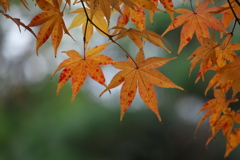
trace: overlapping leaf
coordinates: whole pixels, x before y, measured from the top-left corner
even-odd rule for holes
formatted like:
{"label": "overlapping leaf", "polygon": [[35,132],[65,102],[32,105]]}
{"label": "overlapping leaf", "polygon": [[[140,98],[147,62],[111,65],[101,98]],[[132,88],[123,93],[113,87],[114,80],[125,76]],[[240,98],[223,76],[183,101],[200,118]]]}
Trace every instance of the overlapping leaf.
{"label": "overlapping leaf", "polygon": [[[82,25],[82,32],[83,36],[85,33],[86,35],[85,39],[87,44],[92,37],[93,33],[93,26],[89,21],[88,23],[86,14],[90,17],[92,17],[91,21],[100,29],[101,29],[101,31],[99,30],[98,29],[99,33],[105,32],[105,33],[109,34],[108,27],[108,25],[106,21],[102,12],[98,11],[96,11],[97,13],[92,16],[91,16],[90,9],[86,8],[86,12],[85,14],[85,12],[84,8],[79,8],[74,11],[70,13],[78,13],[78,14],[73,20],[69,28],[67,29],[69,30],[71,29],[79,26]],[[86,30],[86,34],[85,32]]]}
{"label": "overlapping leaf", "polygon": [[229,63],[225,65],[225,66],[219,69],[215,75],[210,81],[208,86],[206,90],[206,92],[212,87],[214,86],[215,88],[218,87],[219,87],[226,92],[231,88],[232,88],[232,97],[234,97],[240,90],[240,64],[240,60],[239,56],[235,56],[234,61],[234,62]]}
{"label": "overlapping leaf", "polygon": [[64,53],[66,53],[70,58],[67,59],[62,62],[58,67],[53,74],[53,75],[58,71],[64,68],[65,69],[61,72],[60,77],[58,84],[57,93],[58,94],[63,85],[68,81],[71,76],[72,78],[72,101],[74,100],[76,95],[84,83],[87,76],[88,75],[94,80],[101,84],[101,85],[106,86],[105,82],[105,78],[103,74],[102,70],[99,65],[105,65],[112,64],[115,62],[111,58],[102,54],[97,54],[99,53],[107,47],[109,43],[108,43],[98,46],[97,46],[92,49],[87,51],[85,57],[82,57],[81,54],[74,50],[65,51]]}
{"label": "overlapping leaf", "polygon": [[178,16],[174,19],[174,23],[172,22],[165,31],[162,35],[164,35],[168,32],[182,25],[183,25],[180,35],[180,44],[178,50],[178,54],[180,53],[184,46],[185,46],[189,43],[192,38],[194,33],[196,33],[196,35],[200,43],[201,42],[202,44],[202,37],[206,38],[210,38],[208,27],[221,32],[227,33],[222,23],[215,17],[211,16],[211,14],[223,11],[225,8],[216,7],[212,7],[206,8],[209,4],[210,1],[206,0],[199,4],[199,5],[196,9],[196,11],[191,11],[183,8],[177,9],[174,11],[181,14],[183,14]]}
{"label": "overlapping leaf", "polygon": [[133,0],[133,1],[135,5],[134,7],[131,7],[125,4],[123,5],[121,9],[122,14],[120,14],[118,18],[117,25],[119,27],[124,27],[128,22],[130,18],[131,20],[135,26],[136,26],[138,30],[144,30],[146,27],[146,19],[144,10],[143,10],[144,8],[150,11],[151,13],[150,17],[151,21],[153,20],[152,18],[154,11],[159,10],[157,11],[161,11],[162,10],[158,9],[156,5],[157,3],[152,0]]}
{"label": "overlapping leaf", "polygon": [[193,58],[192,62],[191,60],[190,75],[193,69],[197,64],[200,60],[202,60],[201,62],[199,71],[198,76],[196,80],[196,82],[202,77],[204,80],[204,73],[211,68],[213,64],[216,64],[216,52],[215,48],[219,45],[218,43],[214,41],[214,37],[213,35],[212,39],[207,38],[203,38],[203,45],[197,48],[189,58],[188,56],[188,59]]}
{"label": "overlapping leaf", "polygon": [[36,46],[36,52],[38,53],[39,48],[47,41],[50,36],[51,36],[51,38],[52,44],[54,48],[54,53],[56,57],[57,53],[57,50],[61,41],[63,35],[63,31],[70,36],[71,36],[68,31],[63,20],[63,12],[60,11],[61,2],[60,4],[58,0],[52,0],[53,5],[48,2],[45,0],[36,0],[36,1],[38,5],[44,12],[41,13],[37,15],[33,18],[28,26],[31,27],[42,25],[42,26],[38,32]]}
{"label": "overlapping leaf", "polygon": [[203,38],[203,44],[195,50],[191,56],[186,59],[188,59],[193,58],[192,62],[191,60],[190,74],[197,63],[201,60],[199,72],[196,80],[197,82],[201,76],[204,80],[204,73],[209,70],[209,69],[215,65],[216,65],[220,68],[224,67],[228,62],[232,62],[236,59],[234,59],[236,56],[235,50],[240,50],[240,44],[236,43],[230,43],[231,41],[232,35],[227,35],[225,39],[223,40],[222,44],[215,42],[214,38],[214,34],[211,39],[207,38]]}
{"label": "overlapping leaf", "polygon": [[9,0],[0,0],[0,6],[2,6],[2,7],[6,13],[10,8]]}
{"label": "overlapping leaf", "polygon": [[237,147],[238,144],[240,144],[240,128],[238,128],[234,129],[234,132],[230,135],[228,139],[227,138],[226,151],[224,157],[226,158],[233,149]]}
{"label": "overlapping leaf", "polygon": [[230,7],[228,2],[227,2],[221,6],[224,7],[228,7],[228,9],[224,10],[223,13],[224,13],[222,17],[222,22],[225,28],[227,28],[235,18],[234,13],[233,15],[233,10],[234,12],[239,19],[240,13],[240,7],[236,2],[235,0],[230,0],[230,2],[232,9]]}
{"label": "overlapping leaf", "polygon": [[144,30],[140,31],[132,28],[128,29],[121,27],[115,27],[112,29],[116,29],[120,31],[119,32],[117,38],[114,40],[117,40],[123,38],[127,36],[137,45],[139,49],[143,47],[143,39],[141,38],[144,38],[153,44],[157,46],[162,48],[168,52],[170,53],[172,52],[168,50],[166,46],[167,46],[167,44],[161,36],[154,32],[149,30]]}
{"label": "overlapping leaf", "polygon": [[153,85],[160,87],[167,88],[177,88],[183,90],[183,89],[175,84],[160,72],[154,69],[160,67],[166,63],[175,58],[170,58],[152,57],[145,59],[143,49],[140,49],[136,57],[136,62],[134,62],[129,56],[128,61],[122,61],[116,62],[113,66],[118,69],[122,70],[116,74],[112,79],[110,83],[107,87],[101,94],[101,95],[105,92],[122,84],[123,83],[121,90],[120,97],[120,102],[121,112],[120,121],[122,121],[123,116],[126,111],[131,104],[136,94],[137,88],[141,98],[144,102],[157,116],[160,121],[161,121],[160,115],[158,111],[158,107],[156,95]]}
{"label": "overlapping leaf", "polygon": [[[219,89],[214,89],[214,96],[215,98],[210,100],[206,103],[204,105],[199,112],[207,110],[207,111],[200,120],[197,126],[196,130],[197,130],[202,122],[209,116],[210,116],[209,121],[209,123],[212,129],[216,124],[216,123],[219,119],[221,115],[228,107],[231,102],[235,102],[239,100],[237,99],[233,99],[227,100],[226,97],[226,93]],[[216,130],[215,128],[215,132],[216,134]],[[219,130],[218,128],[217,130]]]}

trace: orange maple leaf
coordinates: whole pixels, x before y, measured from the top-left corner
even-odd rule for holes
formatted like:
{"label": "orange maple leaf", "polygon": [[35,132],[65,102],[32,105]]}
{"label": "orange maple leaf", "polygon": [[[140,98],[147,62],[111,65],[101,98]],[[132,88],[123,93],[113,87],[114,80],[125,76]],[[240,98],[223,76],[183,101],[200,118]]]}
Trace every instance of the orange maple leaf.
{"label": "orange maple leaf", "polygon": [[[235,18],[235,17],[233,13],[233,12],[234,11],[237,17],[238,16],[239,18],[240,14],[240,7],[236,2],[235,0],[230,0],[230,4],[231,4],[232,9],[231,9],[228,2],[227,2],[221,6],[224,7],[228,7],[228,9],[224,10],[223,13],[224,13],[222,17],[222,22],[225,28],[227,28]],[[233,8],[233,10],[232,12],[232,10]]]}
{"label": "orange maple leaf", "polygon": [[159,87],[168,88],[177,88],[183,90],[183,89],[175,84],[160,72],[154,69],[160,67],[166,63],[174,58],[151,57],[146,59],[144,55],[143,49],[141,48],[136,57],[136,62],[129,57],[128,56],[128,61],[122,61],[116,62],[113,66],[118,69],[122,70],[116,74],[112,79],[110,83],[104,91],[100,95],[109,90],[118,86],[123,83],[121,90],[120,97],[120,102],[121,112],[120,121],[122,121],[124,114],[132,102],[136,94],[137,88],[141,98],[144,102],[157,116],[161,122],[161,118],[158,109],[156,94],[154,90],[153,84]]}
{"label": "orange maple leaf", "polygon": [[146,23],[145,12],[140,8],[136,7],[133,9],[130,7],[124,4],[122,7],[122,13],[124,14],[120,14],[118,18],[117,25],[118,27],[122,27],[126,25],[128,23],[129,19],[130,18],[133,23],[137,28],[137,29],[141,30],[145,29],[146,25]]}
{"label": "orange maple leaf", "polygon": [[204,81],[204,73],[212,67],[212,65],[216,64],[216,52],[215,48],[220,44],[214,41],[214,35],[211,39],[207,38],[201,38],[203,39],[203,43],[202,46],[198,47],[192,54],[192,55],[187,58],[187,60],[191,58],[193,58],[191,62],[190,73],[189,73],[190,75],[193,69],[197,64],[201,59],[200,67],[197,78],[195,82],[197,82],[200,78],[201,76]]}
{"label": "orange maple leaf", "polygon": [[139,49],[143,47],[143,42],[144,40],[148,40],[151,43],[157,46],[162,48],[169,53],[171,53],[172,52],[168,50],[166,46],[168,46],[167,44],[161,36],[156,33],[152,31],[148,30],[145,29],[141,31],[136,29],[131,28],[127,29],[122,27],[114,27],[112,28],[118,30],[117,36],[115,40],[115,41],[118,40],[127,36],[137,45]]}
{"label": "orange maple leaf", "polygon": [[209,5],[210,1],[206,0],[199,4],[195,11],[191,11],[186,9],[180,8],[181,9],[177,9],[174,11],[183,15],[181,15],[177,16],[174,20],[168,27],[162,35],[163,36],[168,32],[182,25],[183,25],[180,36],[180,44],[178,50],[178,54],[180,53],[184,46],[185,46],[189,43],[193,36],[194,32],[196,33],[197,38],[200,43],[202,43],[202,38],[200,37],[210,38],[208,27],[221,32],[227,33],[222,23],[215,17],[214,17],[210,15],[214,13],[218,13],[225,9],[226,8],[217,7],[213,7],[205,8]]}
{"label": "orange maple leaf", "polygon": [[204,105],[200,110],[199,112],[203,111],[208,110],[203,116],[200,120],[196,128],[196,129],[195,133],[203,121],[209,116],[210,116],[209,121],[211,129],[216,123],[220,117],[222,113],[226,110],[231,102],[235,102],[239,100],[238,99],[234,99],[226,100],[226,93],[219,89],[214,89],[214,95],[215,99],[212,99],[210,100],[206,103]]}
{"label": "orange maple leaf", "polygon": [[174,5],[172,1],[173,0],[160,0],[161,3],[168,13],[170,17],[172,22],[173,22],[173,26],[174,24]]}
{"label": "orange maple leaf", "polygon": [[58,0],[52,0],[53,4],[53,5],[48,2],[45,0],[36,0],[36,1],[38,5],[44,12],[41,13],[37,15],[33,18],[28,26],[31,27],[42,25],[42,26],[39,31],[37,36],[36,49],[37,54],[39,49],[46,41],[47,41],[51,34],[51,36],[52,44],[54,48],[54,53],[56,57],[57,54],[57,50],[61,41],[63,35],[63,31],[70,36],[71,36],[66,27],[62,17],[63,17],[63,12],[60,11],[61,2],[60,4]]}
{"label": "orange maple leaf", "polygon": [[[227,108],[227,109],[223,111],[223,115],[221,115],[211,127],[212,133],[208,139],[206,143],[207,146],[209,142],[215,137],[216,133],[222,129],[223,134],[226,138],[227,140],[230,135],[232,131],[234,123],[235,112],[230,110],[230,108]],[[237,102],[237,99],[236,100]]]}
{"label": "orange maple leaf", "polygon": [[88,75],[94,80],[101,84],[101,85],[106,86],[105,82],[105,78],[103,73],[102,70],[99,65],[105,65],[112,64],[116,61],[113,60],[109,57],[102,54],[96,55],[99,53],[107,47],[109,43],[98,46],[97,46],[90,50],[89,51],[88,49],[83,58],[80,53],[74,50],[64,51],[70,58],[67,59],[62,62],[58,67],[53,74],[53,75],[58,71],[63,68],[65,69],[61,72],[58,84],[57,93],[58,94],[63,85],[67,82],[70,77],[72,77],[72,101],[74,100],[76,95],[84,83],[87,76]]}
{"label": "orange maple leaf", "polygon": [[232,95],[233,98],[240,90],[240,84],[239,86],[240,80],[240,58],[239,56],[235,56],[234,61],[225,65],[225,66],[217,70],[217,72],[214,76],[209,82],[209,84],[207,88],[206,89],[205,93],[212,87],[214,86],[214,88],[218,87],[226,93],[231,87],[233,92]]}
{"label": "orange maple leaf", "polygon": [[228,34],[227,37],[226,37],[221,45],[219,45],[215,48],[216,52],[216,63],[219,68],[221,68],[227,64],[227,62],[233,62],[235,61],[236,53],[233,51],[238,50],[240,50],[240,44],[236,43],[230,43],[233,35],[232,34]]}
{"label": "orange maple leaf", "polygon": [[118,18],[117,25],[119,27],[124,27],[128,22],[130,18],[131,20],[136,27],[140,30],[144,30],[146,27],[146,19],[144,10],[143,10],[144,8],[150,11],[150,18],[152,22],[152,16],[153,12],[157,10],[160,11],[162,11],[161,10],[157,8],[156,2],[153,1],[155,0],[147,0],[149,1],[143,0],[132,0],[134,3],[136,5],[132,7],[124,3],[121,9],[122,14],[120,14]]}
{"label": "orange maple leaf", "polygon": [[232,36],[231,34],[227,35],[225,39],[223,40],[222,44],[219,43],[214,41],[214,33],[211,39],[207,38],[203,38],[203,44],[194,51],[191,56],[190,55],[187,59],[193,58],[192,62],[191,60],[190,74],[197,63],[201,60],[198,76],[195,82],[197,82],[200,78],[201,76],[204,81],[204,73],[209,70],[212,66],[216,65],[220,68],[221,68],[227,64],[227,62],[234,62],[236,55],[237,54],[233,51],[236,50],[240,50],[240,44],[236,43],[230,43]]}
{"label": "orange maple leaf", "polygon": [[226,149],[224,157],[226,158],[234,148],[236,148],[239,143],[240,145],[240,128],[235,128],[237,129],[234,129],[232,134],[231,134],[227,140]]}

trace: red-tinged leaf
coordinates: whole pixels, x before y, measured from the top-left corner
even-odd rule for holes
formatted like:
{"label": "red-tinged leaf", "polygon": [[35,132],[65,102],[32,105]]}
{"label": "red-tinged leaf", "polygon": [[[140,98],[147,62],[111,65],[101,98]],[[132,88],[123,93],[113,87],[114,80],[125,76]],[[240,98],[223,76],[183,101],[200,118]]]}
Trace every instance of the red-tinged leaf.
{"label": "red-tinged leaf", "polygon": [[57,15],[55,14],[50,13],[52,12],[43,12],[37,15],[33,18],[28,26],[34,27],[37,26],[41,25],[50,20],[55,18]]}
{"label": "red-tinged leaf", "polygon": [[216,74],[219,74],[219,78],[218,81],[215,86],[216,87],[220,86],[222,88],[226,90],[228,90],[230,86],[231,87],[233,92],[232,95],[233,98],[240,90],[240,84],[239,86],[240,80],[240,66],[239,62],[232,62],[225,65],[225,66],[218,70]]}
{"label": "red-tinged leaf", "polygon": [[156,98],[156,94],[153,86],[150,81],[146,78],[142,77],[144,76],[144,74],[140,74],[142,72],[137,73],[139,74],[138,86],[139,93],[141,98],[148,107],[156,114],[158,119],[161,121],[161,119],[158,109],[158,103]]}
{"label": "red-tinged leaf", "polygon": [[[174,20],[168,27],[162,35],[164,35],[171,30],[172,30],[182,25],[183,25],[180,36],[180,45],[178,50],[178,54],[180,53],[183,48],[184,47],[189,43],[192,38],[194,33],[196,33],[196,35],[200,43],[202,43],[202,38],[200,37],[210,38],[209,32],[207,27],[209,27],[215,30],[225,33],[227,33],[222,23],[216,18],[212,16],[211,15],[213,11],[217,9],[216,7],[212,7],[206,8],[208,5],[210,1],[206,0],[199,4],[199,5],[196,9],[196,11],[192,11],[185,9],[181,8],[174,11],[183,15],[181,15],[177,16]],[[222,8],[218,9],[221,10],[221,9]]]}
{"label": "red-tinged leaf", "polygon": [[73,72],[72,77],[72,95],[71,102],[73,102],[78,92],[84,83],[86,79],[87,75],[87,70],[85,69],[87,65],[84,61],[82,61],[77,65],[76,65],[73,71],[71,72]]}
{"label": "red-tinged leaf", "polygon": [[[183,89],[172,82],[166,77],[158,71],[153,69],[161,66],[174,58],[166,58],[152,57],[145,60],[143,50],[141,48],[136,57],[136,62],[134,62],[129,56],[128,61],[124,61],[116,62],[113,66],[118,69],[122,70],[116,74],[113,78],[110,83],[107,87],[100,95],[100,96],[107,91],[118,86],[123,83],[120,95],[120,102],[121,112],[120,121],[121,121],[126,111],[131,104],[135,96],[137,88],[139,92],[140,96],[144,102],[157,116],[160,121],[162,120],[158,111],[158,106],[155,92],[152,84],[166,88],[177,88],[183,90]],[[153,59],[156,58],[156,60]]]}
{"label": "red-tinged leaf", "polygon": [[39,31],[37,37],[36,48],[37,54],[39,49],[46,41],[47,41],[51,34],[52,38],[52,42],[54,49],[54,53],[55,57],[57,55],[57,51],[62,38],[63,32],[63,31],[70,36],[71,36],[67,30],[64,22],[62,16],[63,18],[63,14],[64,13],[60,12],[61,1],[57,0],[51,0],[52,4],[54,5],[50,4],[47,0],[36,0],[37,4],[43,11],[47,11],[39,14],[34,17],[29,24],[28,27],[33,27],[37,26],[42,25],[42,26]]}
{"label": "red-tinged leaf", "polygon": [[117,25],[119,27],[123,27],[127,24],[129,19],[131,19],[131,20],[136,27],[140,30],[144,30],[146,25],[145,18],[145,13],[142,8],[143,7],[134,7],[134,9],[133,9],[126,5],[123,5],[122,8],[122,15],[119,15]]}
{"label": "red-tinged leaf", "polygon": [[224,40],[222,44],[222,45],[216,47],[216,64],[217,64],[219,68],[221,68],[227,64],[229,62],[233,62],[235,61],[236,53],[233,51],[238,50],[240,50],[240,44],[236,43],[230,43],[232,38],[232,35],[231,34],[227,36]]}
{"label": "red-tinged leaf", "polygon": [[235,149],[240,142],[240,128],[238,128],[234,129],[234,132],[228,137],[226,147],[226,151],[224,157],[226,158],[230,153],[233,149]]}
{"label": "red-tinged leaf", "polygon": [[219,118],[222,113],[226,110],[228,106],[231,102],[235,102],[239,100],[238,99],[226,100],[226,93],[219,89],[214,89],[214,95],[215,99],[212,99],[210,100],[206,103],[204,105],[200,111],[208,110],[203,116],[200,120],[196,128],[195,133],[203,121],[209,116],[210,116],[209,122],[211,127],[213,127]]}
{"label": "red-tinged leaf", "polygon": [[[240,6],[237,4],[235,0],[230,0],[230,2],[232,9],[230,7],[228,2],[226,2],[226,3],[222,5],[222,7],[226,7],[229,9],[224,10],[223,13],[224,13],[222,17],[222,22],[225,28],[227,28],[235,18],[233,12],[234,11],[237,16],[239,17],[240,13]],[[233,11],[232,10],[233,8]]]}
{"label": "red-tinged leaf", "polygon": [[[227,114],[222,115],[216,122],[214,125],[213,127],[212,125],[212,132],[213,138],[217,132],[221,129],[222,129],[223,133],[223,134],[227,139],[228,137],[231,133],[233,128],[234,123],[234,119],[235,113],[234,111],[229,111],[229,113]],[[229,109],[230,108],[226,109],[229,110]]]}
{"label": "red-tinged leaf", "polygon": [[138,76],[136,72],[132,71],[124,77],[124,82],[121,89],[120,96],[120,100],[121,112],[120,121],[122,122],[123,117],[126,111],[131,104],[136,94],[137,86],[137,82]]}
{"label": "red-tinged leaf", "polygon": [[[51,38],[52,44],[54,48],[55,54],[56,57],[57,53],[58,52],[56,52],[59,46],[63,35],[62,24],[63,23],[56,23],[54,26],[54,27],[51,34]],[[57,20],[58,22],[61,21],[59,18]]]}
{"label": "red-tinged leaf", "polygon": [[44,11],[57,11],[55,12],[59,11],[59,8],[55,8],[55,7],[45,0],[36,0],[37,5],[38,3],[39,8],[43,10]]}
{"label": "red-tinged leaf", "polygon": [[[152,24],[154,23],[153,16],[155,12],[155,10],[150,10],[149,12],[150,20]],[[151,1],[157,8],[158,4],[158,0],[151,0]]]}
{"label": "red-tinged leaf", "polygon": [[160,0],[161,3],[168,13],[170,17],[173,24],[174,26],[174,5],[172,1],[173,0]]}
{"label": "red-tinged leaf", "polygon": [[198,47],[192,54],[192,55],[187,58],[187,60],[191,58],[193,58],[191,62],[191,65],[189,75],[190,75],[192,71],[199,62],[201,60],[199,72],[198,76],[195,82],[195,83],[202,77],[203,81],[204,80],[204,76],[205,72],[209,70],[215,63],[216,65],[216,47],[221,45],[214,41],[214,35],[211,39],[207,38],[201,38],[203,39],[203,43],[202,46]]}
{"label": "red-tinged leaf", "polygon": [[36,52],[38,53],[39,48],[47,41],[51,34],[53,30],[54,26],[56,23],[57,22],[57,18],[55,16],[55,19],[52,19],[44,23],[42,27],[40,29],[38,33],[37,38],[38,38],[36,44]]}
{"label": "red-tinged leaf", "polygon": [[66,68],[61,72],[60,76],[60,80],[59,78],[57,93],[59,92],[63,85],[67,82],[70,77],[72,77],[72,101],[74,101],[76,95],[81,88],[85,81],[88,74],[93,80],[94,80],[101,84],[101,85],[106,86],[105,82],[105,78],[103,74],[102,69],[98,66],[101,65],[113,64],[115,61],[111,59],[111,58],[104,55],[100,55],[97,53],[99,53],[105,48],[106,48],[109,43],[103,45],[97,46],[102,49],[97,49],[95,48],[91,50],[87,50],[87,54],[86,52],[84,59],[77,51],[73,50],[68,51],[64,51],[70,58],[67,59],[62,62],[55,71],[52,76],[58,71],[62,69],[62,68]]}

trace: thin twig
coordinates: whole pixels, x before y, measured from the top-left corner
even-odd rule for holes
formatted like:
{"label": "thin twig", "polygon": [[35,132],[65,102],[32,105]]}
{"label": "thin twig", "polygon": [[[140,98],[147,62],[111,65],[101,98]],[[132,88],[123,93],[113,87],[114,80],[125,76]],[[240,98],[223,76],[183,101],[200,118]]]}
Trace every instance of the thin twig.
{"label": "thin twig", "polygon": [[[138,66],[135,61],[127,51],[118,43],[112,38],[115,36],[111,35],[110,35],[98,27],[90,18],[86,10],[85,4],[84,4],[83,0],[81,0],[82,5],[87,19],[87,22],[89,21],[89,22],[101,32],[109,38],[109,40],[110,40],[117,45],[124,51],[127,56],[128,57],[133,61],[136,67],[137,69],[138,67]],[[86,34],[86,29],[85,30],[84,37]],[[86,22],[86,27],[87,29],[87,24]],[[84,40],[84,44],[85,42],[87,40]]]}
{"label": "thin twig", "polygon": [[[240,20],[237,16],[229,0],[227,0],[231,10],[235,18],[239,25],[240,25],[240,21],[238,20]],[[238,2],[238,4],[239,4],[239,3]]]}

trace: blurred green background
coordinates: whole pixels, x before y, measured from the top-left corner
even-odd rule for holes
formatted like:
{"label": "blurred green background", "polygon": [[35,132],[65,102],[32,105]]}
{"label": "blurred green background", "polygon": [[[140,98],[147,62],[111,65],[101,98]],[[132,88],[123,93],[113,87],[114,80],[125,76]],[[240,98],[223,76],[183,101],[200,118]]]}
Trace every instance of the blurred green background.
{"label": "blurred green background", "polygon": [[[126,114],[121,125],[119,121],[119,88],[113,89],[112,94],[106,93],[99,99],[98,96],[104,88],[89,78],[75,99],[74,103],[70,103],[71,95],[71,87],[69,81],[63,88],[58,96],[55,95],[59,73],[51,79],[51,75],[57,66],[66,56],[60,52],[64,50],[75,49],[82,53],[81,30],[75,29],[71,32],[76,39],[76,42],[65,36],[57,58],[54,57],[50,41],[40,49],[39,56],[35,55],[35,41],[32,35],[23,29],[20,34],[16,25],[0,15],[0,140],[0,160],[118,160],[154,160],[158,159],[167,160],[222,160],[225,150],[225,139],[220,132],[206,148],[205,143],[210,133],[207,121],[202,124],[195,136],[194,132],[197,124],[202,115],[197,112],[207,100],[213,98],[211,90],[205,98],[204,93],[208,80],[213,76],[211,72],[206,73],[205,82],[200,81],[194,84],[198,69],[194,70],[193,74],[189,77],[190,61],[184,61],[196,48],[199,44],[195,39],[188,44],[178,57],[159,69],[163,73],[178,85],[184,88],[187,92],[173,89],[156,88],[160,112],[163,122],[159,122],[156,117],[143,103],[138,95]],[[146,56],[155,56],[174,57],[179,44],[180,28],[168,33],[165,38],[174,53],[170,54],[152,45],[147,43],[145,49]],[[11,7],[10,15],[20,19],[27,25],[35,13],[40,13],[38,8],[34,13],[24,10],[23,6],[14,2]],[[161,34],[170,22],[168,15],[163,13],[156,13],[154,25],[148,24],[147,28]],[[110,45],[104,53],[116,60],[125,58],[121,50],[116,46]],[[130,44],[129,40],[123,40],[119,42],[134,56],[137,51],[135,46]],[[240,160],[240,147],[237,147],[225,160]],[[108,82],[117,70],[104,66],[103,68]],[[107,39],[97,34],[92,41],[92,45],[104,43]],[[71,14],[69,21],[73,18]],[[30,6],[34,3],[30,1]]]}

